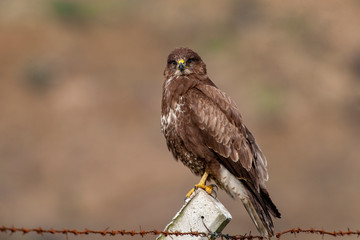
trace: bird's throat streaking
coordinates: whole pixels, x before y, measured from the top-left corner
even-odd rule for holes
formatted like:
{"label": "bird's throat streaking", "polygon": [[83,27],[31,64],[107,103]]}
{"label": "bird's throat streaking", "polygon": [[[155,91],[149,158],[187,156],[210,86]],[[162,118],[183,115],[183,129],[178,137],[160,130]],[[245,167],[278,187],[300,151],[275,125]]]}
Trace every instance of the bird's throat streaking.
{"label": "bird's throat streaking", "polygon": [[204,189],[207,193],[211,195],[213,191],[213,186],[211,185],[206,186],[206,181],[208,177],[208,173],[205,171],[199,183],[194,186],[186,195],[186,199],[190,198],[190,197],[196,189],[200,188]]}

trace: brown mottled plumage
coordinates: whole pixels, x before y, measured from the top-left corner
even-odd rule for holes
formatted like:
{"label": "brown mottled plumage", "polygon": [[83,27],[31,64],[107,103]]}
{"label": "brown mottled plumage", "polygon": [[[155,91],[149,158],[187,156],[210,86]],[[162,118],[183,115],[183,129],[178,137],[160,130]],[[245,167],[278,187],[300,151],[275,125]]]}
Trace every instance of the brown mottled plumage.
{"label": "brown mottled plumage", "polygon": [[200,176],[206,171],[219,187],[223,189],[232,197],[240,199],[260,232],[265,237],[273,236],[273,223],[270,214],[279,218],[280,214],[270,198],[264,182],[268,180],[268,175],[266,167],[266,159],[251,133],[244,124],[238,108],[232,99],[222,91],[208,78],[205,64],[197,53],[188,48],[176,48],[168,55],[166,68],[164,72],[165,80],[163,88],[161,126],[169,149],[177,160],[179,160],[195,174]]}

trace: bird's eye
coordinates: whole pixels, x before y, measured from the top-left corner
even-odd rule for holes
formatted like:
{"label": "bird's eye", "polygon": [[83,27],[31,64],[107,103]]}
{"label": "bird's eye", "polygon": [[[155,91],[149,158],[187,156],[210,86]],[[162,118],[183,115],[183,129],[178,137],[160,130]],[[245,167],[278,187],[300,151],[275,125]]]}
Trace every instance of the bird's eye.
{"label": "bird's eye", "polygon": [[167,64],[172,65],[177,65],[177,64],[175,60],[171,60],[167,62],[169,63]]}
{"label": "bird's eye", "polygon": [[193,58],[189,58],[191,59],[188,59],[186,63],[187,65],[190,64],[196,60]]}

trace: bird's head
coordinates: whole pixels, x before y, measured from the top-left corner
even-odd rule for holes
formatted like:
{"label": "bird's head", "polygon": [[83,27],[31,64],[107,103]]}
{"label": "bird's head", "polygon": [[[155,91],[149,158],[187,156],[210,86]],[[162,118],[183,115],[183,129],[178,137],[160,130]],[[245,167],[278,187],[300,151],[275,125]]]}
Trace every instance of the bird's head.
{"label": "bird's head", "polygon": [[198,54],[192,50],[188,48],[181,47],[175,49],[168,55],[167,62],[165,69],[164,74],[166,78],[188,75],[193,74],[206,75],[206,66]]}

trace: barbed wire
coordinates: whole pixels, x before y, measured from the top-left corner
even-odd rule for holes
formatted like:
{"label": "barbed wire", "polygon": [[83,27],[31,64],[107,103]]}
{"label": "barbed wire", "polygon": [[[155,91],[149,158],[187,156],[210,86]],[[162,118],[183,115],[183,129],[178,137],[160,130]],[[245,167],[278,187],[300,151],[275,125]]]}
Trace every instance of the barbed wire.
{"label": "barbed wire", "polygon": [[[52,234],[62,234],[69,235],[67,234],[80,235],[90,235],[90,234],[106,236],[106,235],[113,236],[117,235],[126,236],[139,236],[143,237],[146,235],[154,235],[177,236],[181,236],[185,235],[207,237],[210,239],[217,239],[217,238],[229,240],[247,240],[260,239],[258,240],[266,239],[261,236],[254,236],[250,234],[240,235],[231,235],[219,233],[210,233],[193,231],[191,232],[182,232],[176,231],[172,232],[168,231],[150,230],[142,230],[138,231],[132,230],[93,230],[85,229],[80,231],[75,229],[70,229],[56,230],[52,228],[48,229],[43,229],[42,227],[34,228],[23,228],[0,226],[0,232],[9,233],[13,233],[20,232],[26,234],[33,232],[41,235],[45,233]],[[275,234],[274,238],[275,237],[279,239],[284,235],[291,234],[307,233],[308,234],[316,234],[324,236],[327,235],[335,237],[352,236],[357,235],[355,236],[360,237],[360,230],[353,231],[349,229],[345,231],[341,230],[335,231],[328,231],[321,229],[322,230],[311,228],[309,229],[295,228],[292,229],[286,230]]]}

